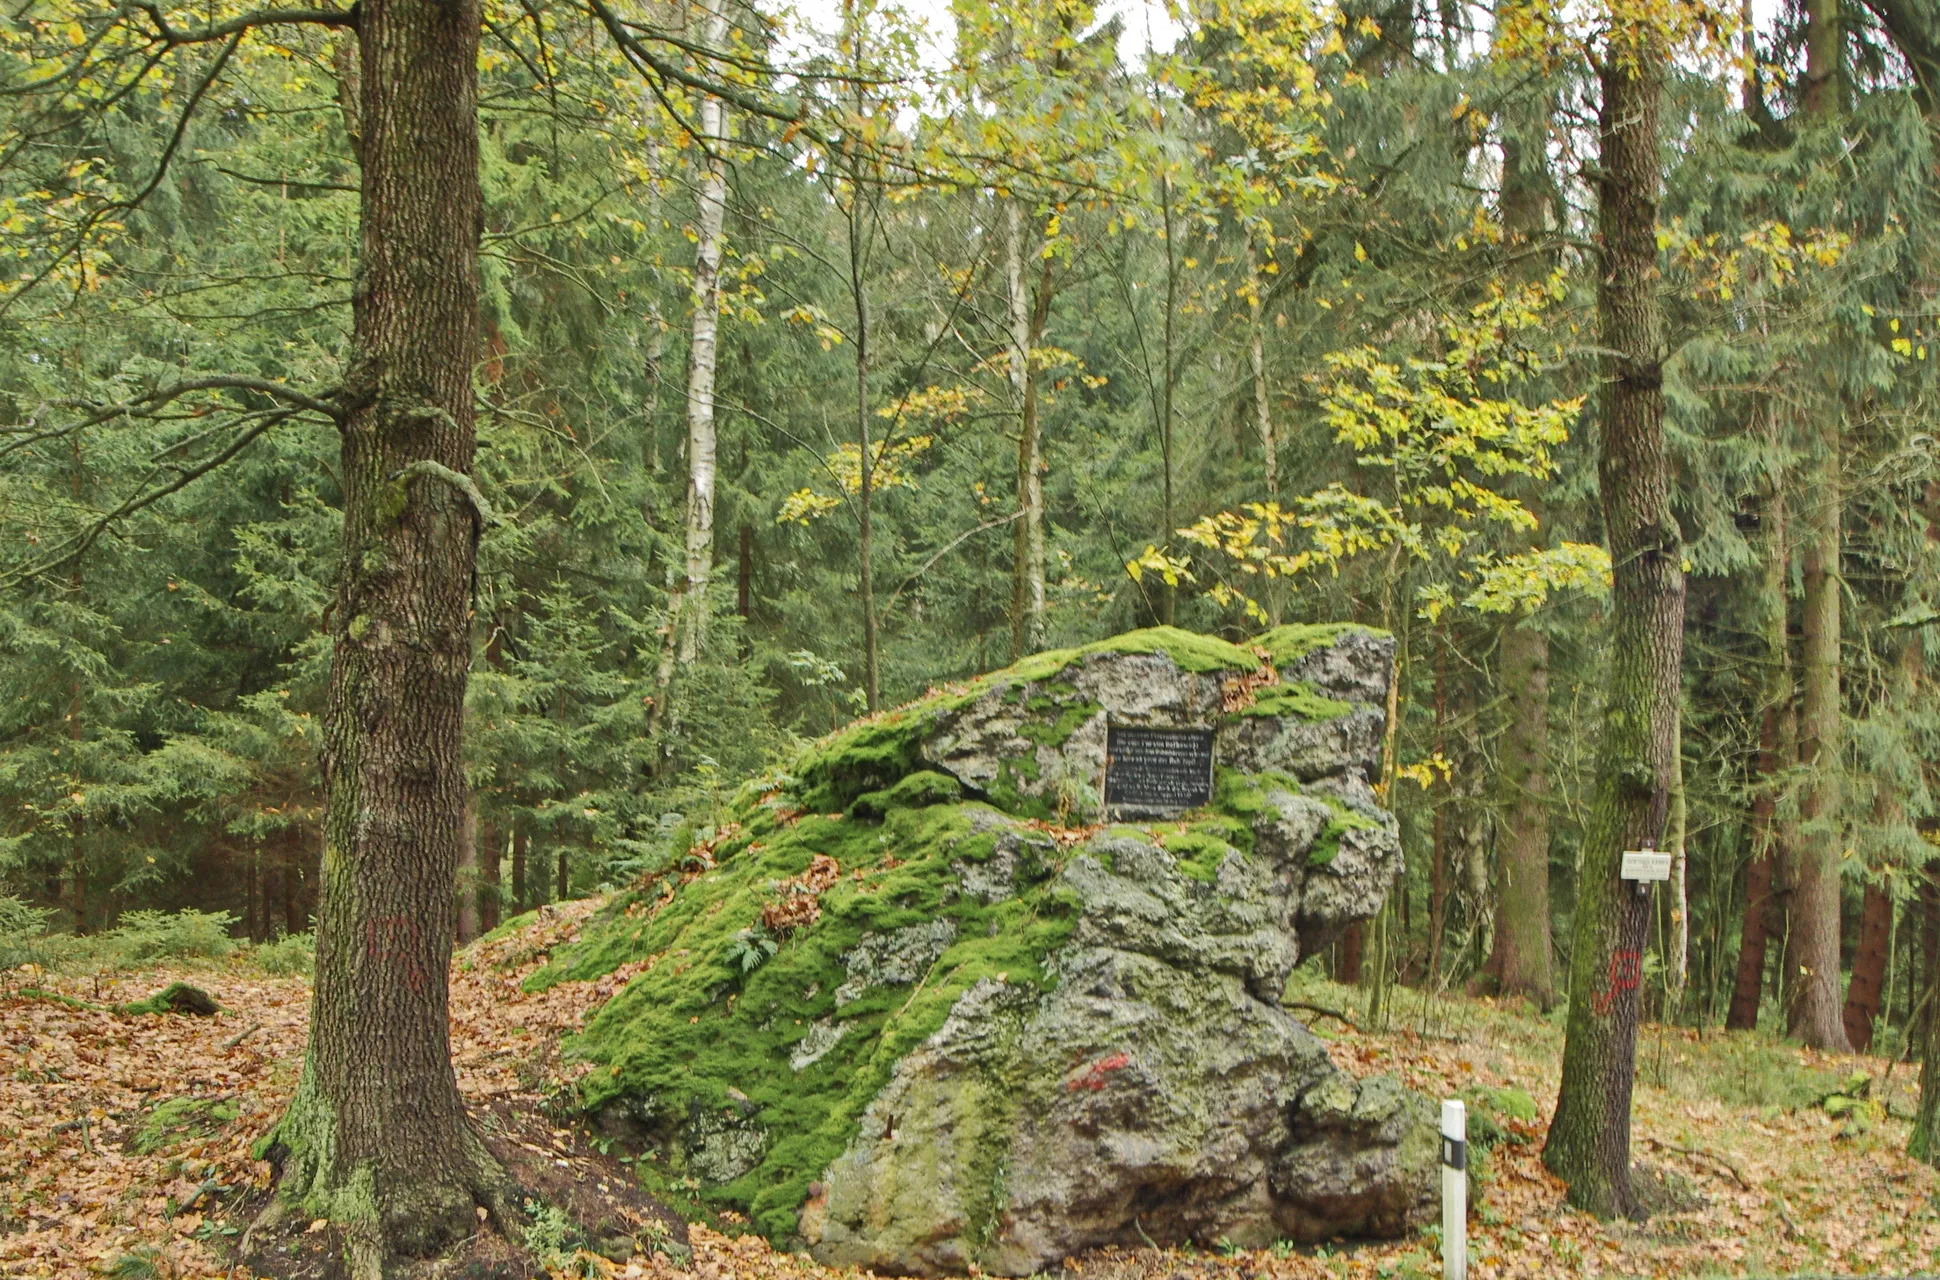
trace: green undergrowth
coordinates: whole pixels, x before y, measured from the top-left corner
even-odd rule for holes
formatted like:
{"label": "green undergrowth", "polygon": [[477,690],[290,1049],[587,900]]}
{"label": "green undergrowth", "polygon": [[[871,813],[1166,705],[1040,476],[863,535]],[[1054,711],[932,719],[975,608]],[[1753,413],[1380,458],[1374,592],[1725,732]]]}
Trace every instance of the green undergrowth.
{"label": "green undergrowth", "polygon": [[[658,956],[657,962],[596,1014],[569,1051],[597,1066],[581,1083],[581,1102],[591,1111],[616,1103],[655,1132],[711,1116],[729,1135],[752,1126],[768,1135],[754,1168],[730,1182],[702,1188],[703,1202],[748,1211],[757,1229],[777,1240],[791,1233],[807,1189],[852,1138],[863,1108],[888,1080],[892,1066],[937,1029],[958,997],[985,977],[1043,987],[1046,957],[1063,943],[1075,923],[1075,901],[1056,886],[1057,849],[1047,838],[1028,839],[1016,856],[1016,896],[993,904],[959,894],[956,864],[988,861],[996,847],[996,833],[973,829],[980,808],[986,823],[1001,818],[978,804],[947,803],[890,810],[882,823],[812,813],[789,823],[770,806],[748,818],[734,845],[716,850],[719,867],[685,883],[657,913],[648,913],[659,886],[620,900],[528,984],[537,989],[560,980],[592,978],[633,960]],[[843,959],[868,933],[883,934],[938,920],[953,922],[955,936],[918,983],[873,987],[837,1008],[837,993],[849,976]],[[834,858],[843,874],[820,897],[820,920],[786,934],[770,956],[747,947],[763,916],[819,853]],[[797,1073],[789,1057],[823,1019],[844,1034],[824,1056]],[[677,1148],[651,1166],[676,1185],[692,1175]]]}

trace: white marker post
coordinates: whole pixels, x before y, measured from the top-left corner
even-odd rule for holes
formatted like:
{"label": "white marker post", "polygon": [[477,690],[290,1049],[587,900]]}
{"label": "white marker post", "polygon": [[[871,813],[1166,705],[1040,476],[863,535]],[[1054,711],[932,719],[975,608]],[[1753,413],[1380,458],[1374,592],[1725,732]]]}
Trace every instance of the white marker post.
{"label": "white marker post", "polygon": [[1466,1280],[1467,1264],[1466,1220],[1466,1120],[1464,1103],[1457,1100],[1444,1100],[1441,1109],[1440,1130],[1441,1138],[1442,1250],[1444,1280]]}

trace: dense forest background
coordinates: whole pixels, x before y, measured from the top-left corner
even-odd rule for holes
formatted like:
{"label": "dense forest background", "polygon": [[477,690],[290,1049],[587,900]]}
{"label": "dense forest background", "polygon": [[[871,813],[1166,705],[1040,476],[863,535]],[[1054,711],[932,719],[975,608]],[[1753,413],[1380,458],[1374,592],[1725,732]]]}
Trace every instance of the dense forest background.
{"label": "dense forest background", "polygon": [[[1244,639],[1274,621],[1358,620],[1399,634],[1401,682],[1386,794],[1402,819],[1409,871],[1387,910],[1326,960],[1384,1000],[1391,982],[1560,996],[1610,652],[1595,435],[1602,371],[1595,24],[1536,26],[1476,6],[1217,0],[1180,9],[1177,44],[1140,52],[1083,0],[960,2],[952,29],[927,36],[895,5],[849,2],[821,33],[765,11],[488,3],[481,64],[484,314],[476,364],[478,559],[466,751],[473,792],[461,932],[678,858],[741,781],[803,738],[1035,650],[1162,623]],[[0,218],[9,269],[0,293],[0,889],[78,934],[140,909],[223,911],[258,941],[312,928],[323,799],[315,763],[341,523],[336,424],[302,391],[343,382],[355,277],[359,140],[356,46],[323,25],[189,49],[44,5],[0,34]],[[1932,864],[1940,571],[1933,368],[1933,86],[1940,22],[1902,0],[1825,4],[1764,17],[1670,7],[1679,53],[1666,65],[1658,274],[1674,505],[1688,573],[1679,785],[1666,823],[1675,879],[1657,901],[1644,983],[1653,1016],[1903,1049],[1940,963],[1940,883]],[[1793,997],[1829,940],[1849,976],[1835,1021]]]}

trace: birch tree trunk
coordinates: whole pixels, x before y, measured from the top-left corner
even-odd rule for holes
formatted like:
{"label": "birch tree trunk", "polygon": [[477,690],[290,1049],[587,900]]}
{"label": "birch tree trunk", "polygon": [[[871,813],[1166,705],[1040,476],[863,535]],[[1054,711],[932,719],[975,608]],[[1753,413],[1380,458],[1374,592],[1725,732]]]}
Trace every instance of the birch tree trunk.
{"label": "birch tree trunk", "polygon": [[[717,445],[715,413],[715,389],[726,186],[726,167],[719,151],[726,139],[726,113],[720,98],[704,94],[699,110],[701,142],[706,148],[698,199],[686,403],[688,480],[685,517],[684,573],[672,594],[648,731],[657,738],[667,727],[676,666],[693,664],[705,633],[712,564]],[[703,48],[716,51],[725,44],[728,24],[725,9],[708,10],[702,37]]]}
{"label": "birch tree trunk", "polygon": [[1043,647],[1046,601],[1041,450],[1037,406],[1037,376],[1030,359],[1048,309],[1048,264],[1042,269],[1035,304],[1026,283],[1025,264],[1028,250],[1023,211],[1016,199],[1006,201],[1006,278],[1010,347],[1009,370],[1018,422],[1017,483],[1019,517],[1014,526],[1011,660]]}

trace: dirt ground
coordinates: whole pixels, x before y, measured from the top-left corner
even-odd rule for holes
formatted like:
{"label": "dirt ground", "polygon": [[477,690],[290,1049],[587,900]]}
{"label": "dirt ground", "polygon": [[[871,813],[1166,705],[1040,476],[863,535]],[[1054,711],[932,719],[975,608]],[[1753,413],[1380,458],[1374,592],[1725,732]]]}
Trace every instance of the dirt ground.
{"label": "dirt ground", "polygon": [[[114,1276],[129,1280],[248,1275],[229,1261],[243,1222],[241,1208],[268,1187],[269,1168],[249,1155],[294,1088],[305,1036],[308,982],[227,964],[92,975],[0,974],[0,1274],[13,1278]],[[1599,1223],[1563,1207],[1561,1186],[1540,1167],[1541,1124],[1514,1125],[1492,1156],[1469,1223],[1474,1277],[1910,1274],[1940,1272],[1940,1175],[1903,1155],[1917,1069],[1868,1058],[1832,1058],[1756,1036],[1648,1027],[1640,1039],[1633,1150],[1690,1202],[1643,1225]],[[518,1120],[510,1139],[543,1156],[558,1174],[608,1196],[623,1167],[590,1147],[546,1106],[570,1080],[556,1044],[625,979],[621,975],[526,996],[518,984],[593,908],[589,902],[549,913],[527,929],[461,953],[452,988],[454,1058],[462,1089],[481,1112]],[[1562,1023],[1517,1004],[1403,993],[1393,1029],[1375,1034],[1309,1012],[1339,1064],[1356,1074],[1391,1073],[1438,1098],[1475,1084],[1523,1088],[1546,1110],[1553,1105]],[[1068,1261],[1065,1274],[1108,1280],[1267,1277],[1377,1278],[1440,1275],[1434,1238],[1316,1250],[1113,1250]],[[558,1273],[636,1278],[833,1277],[837,1274],[738,1234],[733,1219],[689,1230],[690,1255],[676,1246],[620,1258],[560,1255]],[[106,1007],[146,997],[176,978],[205,987],[223,1006],[216,1017],[116,1014]],[[1300,979],[1297,1000],[1352,1015],[1355,992]],[[1855,1071],[1871,1077],[1866,1098],[1835,1116],[1821,1102]],[[667,1241],[659,1227],[638,1237]]]}

